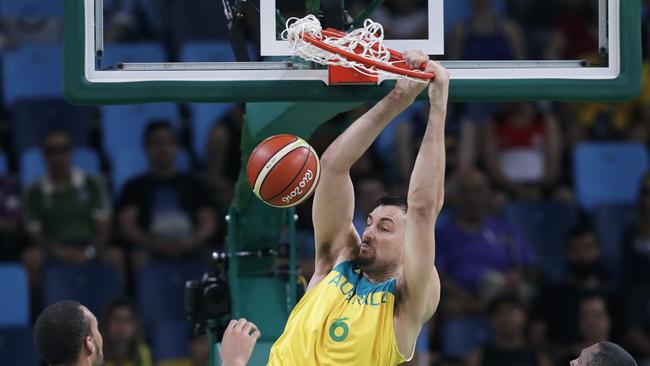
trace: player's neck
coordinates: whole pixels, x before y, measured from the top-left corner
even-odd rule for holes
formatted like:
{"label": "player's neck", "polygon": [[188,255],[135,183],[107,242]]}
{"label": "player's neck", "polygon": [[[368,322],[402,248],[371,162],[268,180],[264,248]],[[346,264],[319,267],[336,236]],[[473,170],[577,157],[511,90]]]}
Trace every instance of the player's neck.
{"label": "player's neck", "polygon": [[384,282],[397,277],[398,271],[388,268],[382,269],[378,269],[362,268],[363,275],[366,279],[372,283],[379,283]]}

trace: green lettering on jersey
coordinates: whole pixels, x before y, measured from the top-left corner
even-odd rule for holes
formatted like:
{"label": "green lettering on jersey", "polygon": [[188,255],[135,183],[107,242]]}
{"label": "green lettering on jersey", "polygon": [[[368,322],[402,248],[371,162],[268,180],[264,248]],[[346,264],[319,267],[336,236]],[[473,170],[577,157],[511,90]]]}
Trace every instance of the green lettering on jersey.
{"label": "green lettering on jersey", "polygon": [[329,334],[332,340],[336,342],[340,342],[344,341],[347,337],[349,332],[349,327],[345,321],[349,318],[339,318],[330,326],[329,330]]}

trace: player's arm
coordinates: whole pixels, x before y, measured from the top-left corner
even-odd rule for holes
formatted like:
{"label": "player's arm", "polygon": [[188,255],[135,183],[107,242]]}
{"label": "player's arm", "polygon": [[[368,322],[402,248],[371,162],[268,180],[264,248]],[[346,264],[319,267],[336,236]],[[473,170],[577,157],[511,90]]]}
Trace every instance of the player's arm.
{"label": "player's arm", "polygon": [[[445,152],[444,141],[444,129],[448,96],[449,77],[447,71],[437,63],[430,61],[427,68],[436,73],[436,79],[429,85],[430,111],[427,127],[415,163],[409,184],[408,197],[408,209],[406,224],[404,263],[402,283],[400,285],[400,311],[408,325],[407,329],[413,330],[415,334],[405,334],[406,337],[412,336],[417,337],[421,325],[433,315],[438,304],[440,291],[440,282],[434,266],[435,250],[434,225],[444,201]],[[421,54],[414,62],[421,62],[427,58]]]}
{"label": "player's arm", "polygon": [[341,251],[350,243],[358,244],[359,238],[352,224],[354,207],[354,192],[349,173],[351,167],[366,151],[389,122],[408,107],[418,95],[411,90],[405,89],[399,84],[389,94],[355,122],[328,147],[321,157],[321,178],[315,193],[313,208],[313,221],[315,234],[316,252],[316,271],[329,271],[334,264]]}

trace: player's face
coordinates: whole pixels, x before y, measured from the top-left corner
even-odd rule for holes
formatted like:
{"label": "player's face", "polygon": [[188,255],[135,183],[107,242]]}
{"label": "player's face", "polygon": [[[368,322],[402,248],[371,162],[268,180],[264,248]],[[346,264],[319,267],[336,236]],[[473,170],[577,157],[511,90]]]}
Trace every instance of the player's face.
{"label": "player's face", "polygon": [[594,355],[599,352],[599,344],[595,344],[583,350],[578,358],[572,361],[571,360],[570,366],[589,366]]}
{"label": "player's face", "polygon": [[103,347],[103,339],[99,331],[98,326],[98,322],[95,316],[88,309],[84,307],[84,311],[86,315],[90,320],[91,324],[91,334],[89,342],[94,343],[92,358],[91,357],[92,366],[104,366]]}
{"label": "player's face", "polygon": [[379,206],[370,213],[367,219],[367,225],[363,233],[358,258],[359,262],[368,269],[379,271],[388,270],[392,270],[400,264],[402,259],[405,225],[405,214],[398,206]]}

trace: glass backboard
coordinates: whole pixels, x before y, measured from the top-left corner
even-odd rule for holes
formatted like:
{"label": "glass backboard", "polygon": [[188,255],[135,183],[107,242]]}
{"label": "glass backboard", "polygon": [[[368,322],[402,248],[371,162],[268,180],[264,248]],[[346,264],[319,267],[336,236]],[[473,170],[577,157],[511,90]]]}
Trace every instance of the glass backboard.
{"label": "glass backboard", "polygon": [[[451,100],[617,100],[634,98],[640,90],[641,72],[640,0],[551,0],[547,2],[491,0],[232,0],[134,0],[123,2],[104,0],[65,0],[64,95],[72,103],[136,103],[158,101],[193,102],[314,101],[370,101],[380,99],[393,86],[391,78],[383,78],[379,85],[328,86],[327,69],[289,56],[289,49],[279,36],[288,18],[316,12],[324,25],[347,29],[360,25],[363,19],[370,18],[383,24],[387,45],[397,50],[420,49],[440,60],[451,71]],[[149,35],[146,39],[129,39],[127,27],[137,27]]]}

